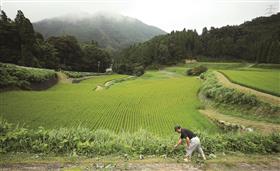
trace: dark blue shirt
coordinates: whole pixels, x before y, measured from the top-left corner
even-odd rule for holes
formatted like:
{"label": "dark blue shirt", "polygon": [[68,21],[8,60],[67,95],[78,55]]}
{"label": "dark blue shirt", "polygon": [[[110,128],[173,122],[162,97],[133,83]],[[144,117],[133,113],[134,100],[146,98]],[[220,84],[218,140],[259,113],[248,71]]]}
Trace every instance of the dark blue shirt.
{"label": "dark blue shirt", "polygon": [[196,135],[191,131],[187,129],[181,128],[181,138],[184,139],[187,137],[190,139],[193,139],[191,138],[196,137]]}

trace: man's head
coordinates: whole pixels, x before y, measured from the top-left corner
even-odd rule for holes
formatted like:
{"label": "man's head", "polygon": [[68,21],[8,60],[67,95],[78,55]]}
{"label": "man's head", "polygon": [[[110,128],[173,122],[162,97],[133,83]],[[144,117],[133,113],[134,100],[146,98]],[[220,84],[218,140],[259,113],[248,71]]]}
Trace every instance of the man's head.
{"label": "man's head", "polygon": [[175,132],[180,133],[181,133],[181,126],[177,125],[174,127],[175,131]]}

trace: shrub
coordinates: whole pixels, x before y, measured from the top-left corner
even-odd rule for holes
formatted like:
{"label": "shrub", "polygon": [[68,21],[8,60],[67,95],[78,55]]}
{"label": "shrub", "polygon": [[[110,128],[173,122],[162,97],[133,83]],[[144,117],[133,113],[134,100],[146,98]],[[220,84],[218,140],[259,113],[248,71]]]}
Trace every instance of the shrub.
{"label": "shrub", "polygon": [[0,63],[0,89],[3,88],[16,87],[20,88],[29,89],[30,84],[35,83],[40,83],[56,77],[56,75],[55,71],[46,69],[32,68],[17,66],[18,65]]}
{"label": "shrub", "polygon": [[187,70],[186,74],[190,76],[198,76],[203,73],[207,71],[208,70],[207,67],[200,65],[201,66],[194,67],[190,69]]}
{"label": "shrub", "polygon": [[104,75],[107,73],[101,73],[87,72],[83,72],[69,71],[61,71],[68,76],[70,78],[79,78],[89,76],[95,76]]}
{"label": "shrub", "polygon": [[143,66],[138,66],[136,67],[135,67],[133,71],[133,75],[138,76],[138,77],[144,74],[145,71],[143,70],[145,70]]}
{"label": "shrub", "polygon": [[[20,127],[10,127],[6,129],[7,122],[0,121],[1,132],[0,137],[0,153],[11,153],[18,152],[51,154],[73,154],[73,153],[84,156],[113,155],[112,154],[120,155],[124,154],[133,155],[137,154],[150,155],[167,155],[168,157],[172,157],[176,155],[184,155],[183,145],[178,149],[174,151],[173,146],[178,141],[178,135],[173,135],[169,137],[161,137],[146,131],[142,129],[134,133],[123,132],[118,134],[108,130],[92,130],[80,127],[76,128],[64,128],[48,130],[41,127],[34,129],[27,129]],[[265,135],[254,133],[239,134],[235,133],[229,134],[218,134],[212,135],[202,132],[197,132],[197,133],[201,140],[203,148],[206,154],[221,152],[233,152],[237,151],[245,153],[276,153],[280,152],[280,133]],[[1,131],[5,129],[5,133]]]}

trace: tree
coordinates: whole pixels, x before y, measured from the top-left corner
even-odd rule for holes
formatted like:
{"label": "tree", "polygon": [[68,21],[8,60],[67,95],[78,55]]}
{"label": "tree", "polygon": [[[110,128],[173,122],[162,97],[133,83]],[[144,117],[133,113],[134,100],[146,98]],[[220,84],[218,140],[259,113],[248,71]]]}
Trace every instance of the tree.
{"label": "tree", "polygon": [[17,29],[15,23],[10,20],[6,15],[4,11],[1,11],[0,18],[0,61],[2,62],[13,63],[17,64],[17,63],[21,56],[21,48],[20,37]]}
{"label": "tree", "polygon": [[54,47],[56,49],[57,53],[56,55],[59,60],[60,66],[60,68],[67,70],[81,70],[82,68],[82,60],[83,54],[82,50],[77,41],[75,37],[66,35],[68,36],[56,37],[51,37],[47,39],[47,43],[48,43]]}
{"label": "tree", "polygon": [[25,17],[22,11],[21,12],[19,9],[15,19],[16,28],[17,27],[20,38],[21,57],[19,61],[18,62],[19,64],[27,66],[39,66],[39,62],[37,58],[36,59],[36,54],[39,54],[39,49],[38,45],[36,41],[35,34],[33,27],[29,19],[25,18]]}
{"label": "tree", "polygon": [[98,48],[96,44],[87,44],[83,46],[83,50],[84,58],[83,56],[84,69],[88,71],[98,72],[105,72],[106,68],[108,68],[111,64],[111,58],[107,51]]}

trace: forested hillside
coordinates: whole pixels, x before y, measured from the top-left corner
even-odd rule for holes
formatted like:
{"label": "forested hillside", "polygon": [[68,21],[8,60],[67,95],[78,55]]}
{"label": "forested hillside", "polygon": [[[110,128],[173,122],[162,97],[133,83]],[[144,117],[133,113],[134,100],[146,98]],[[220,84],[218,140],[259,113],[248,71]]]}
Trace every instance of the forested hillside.
{"label": "forested hillside", "polygon": [[83,16],[72,15],[74,16],[60,17],[47,19],[37,22],[33,24],[36,31],[42,33],[45,38],[52,36],[61,36],[67,34],[75,36],[81,42],[90,42],[93,40],[97,41],[100,47],[109,49],[110,50],[118,50],[121,48],[127,47],[133,43],[146,41],[157,35],[164,34],[166,33],[162,30],[153,26],[148,25],[136,19],[120,15],[121,14],[114,14],[102,12],[92,15],[88,14]]}
{"label": "forested hillside", "polygon": [[70,70],[83,71],[104,72],[106,68],[110,66],[111,62],[111,58],[108,52],[98,47],[97,43],[95,41],[85,44],[79,44],[75,37],[66,35],[59,37],[50,37],[45,40],[41,34],[34,31],[32,24],[29,19],[24,16],[23,12],[19,10],[14,21],[7,17],[3,10],[0,16],[0,62],[11,63],[24,66],[41,67],[46,68]]}
{"label": "forested hillside", "polygon": [[262,63],[280,63],[280,13],[267,17],[260,17],[244,23],[238,26],[227,26],[219,28],[210,27],[211,29],[204,28],[202,34],[200,35],[194,30],[187,30],[172,32],[169,34],[155,37],[149,41],[131,46],[128,48],[123,50],[115,61],[114,69],[121,73],[134,73],[135,68],[144,67],[144,68],[151,65],[172,65],[187,59],[213,60],[218,61],[224,60],[231,61],[244,61]]}

